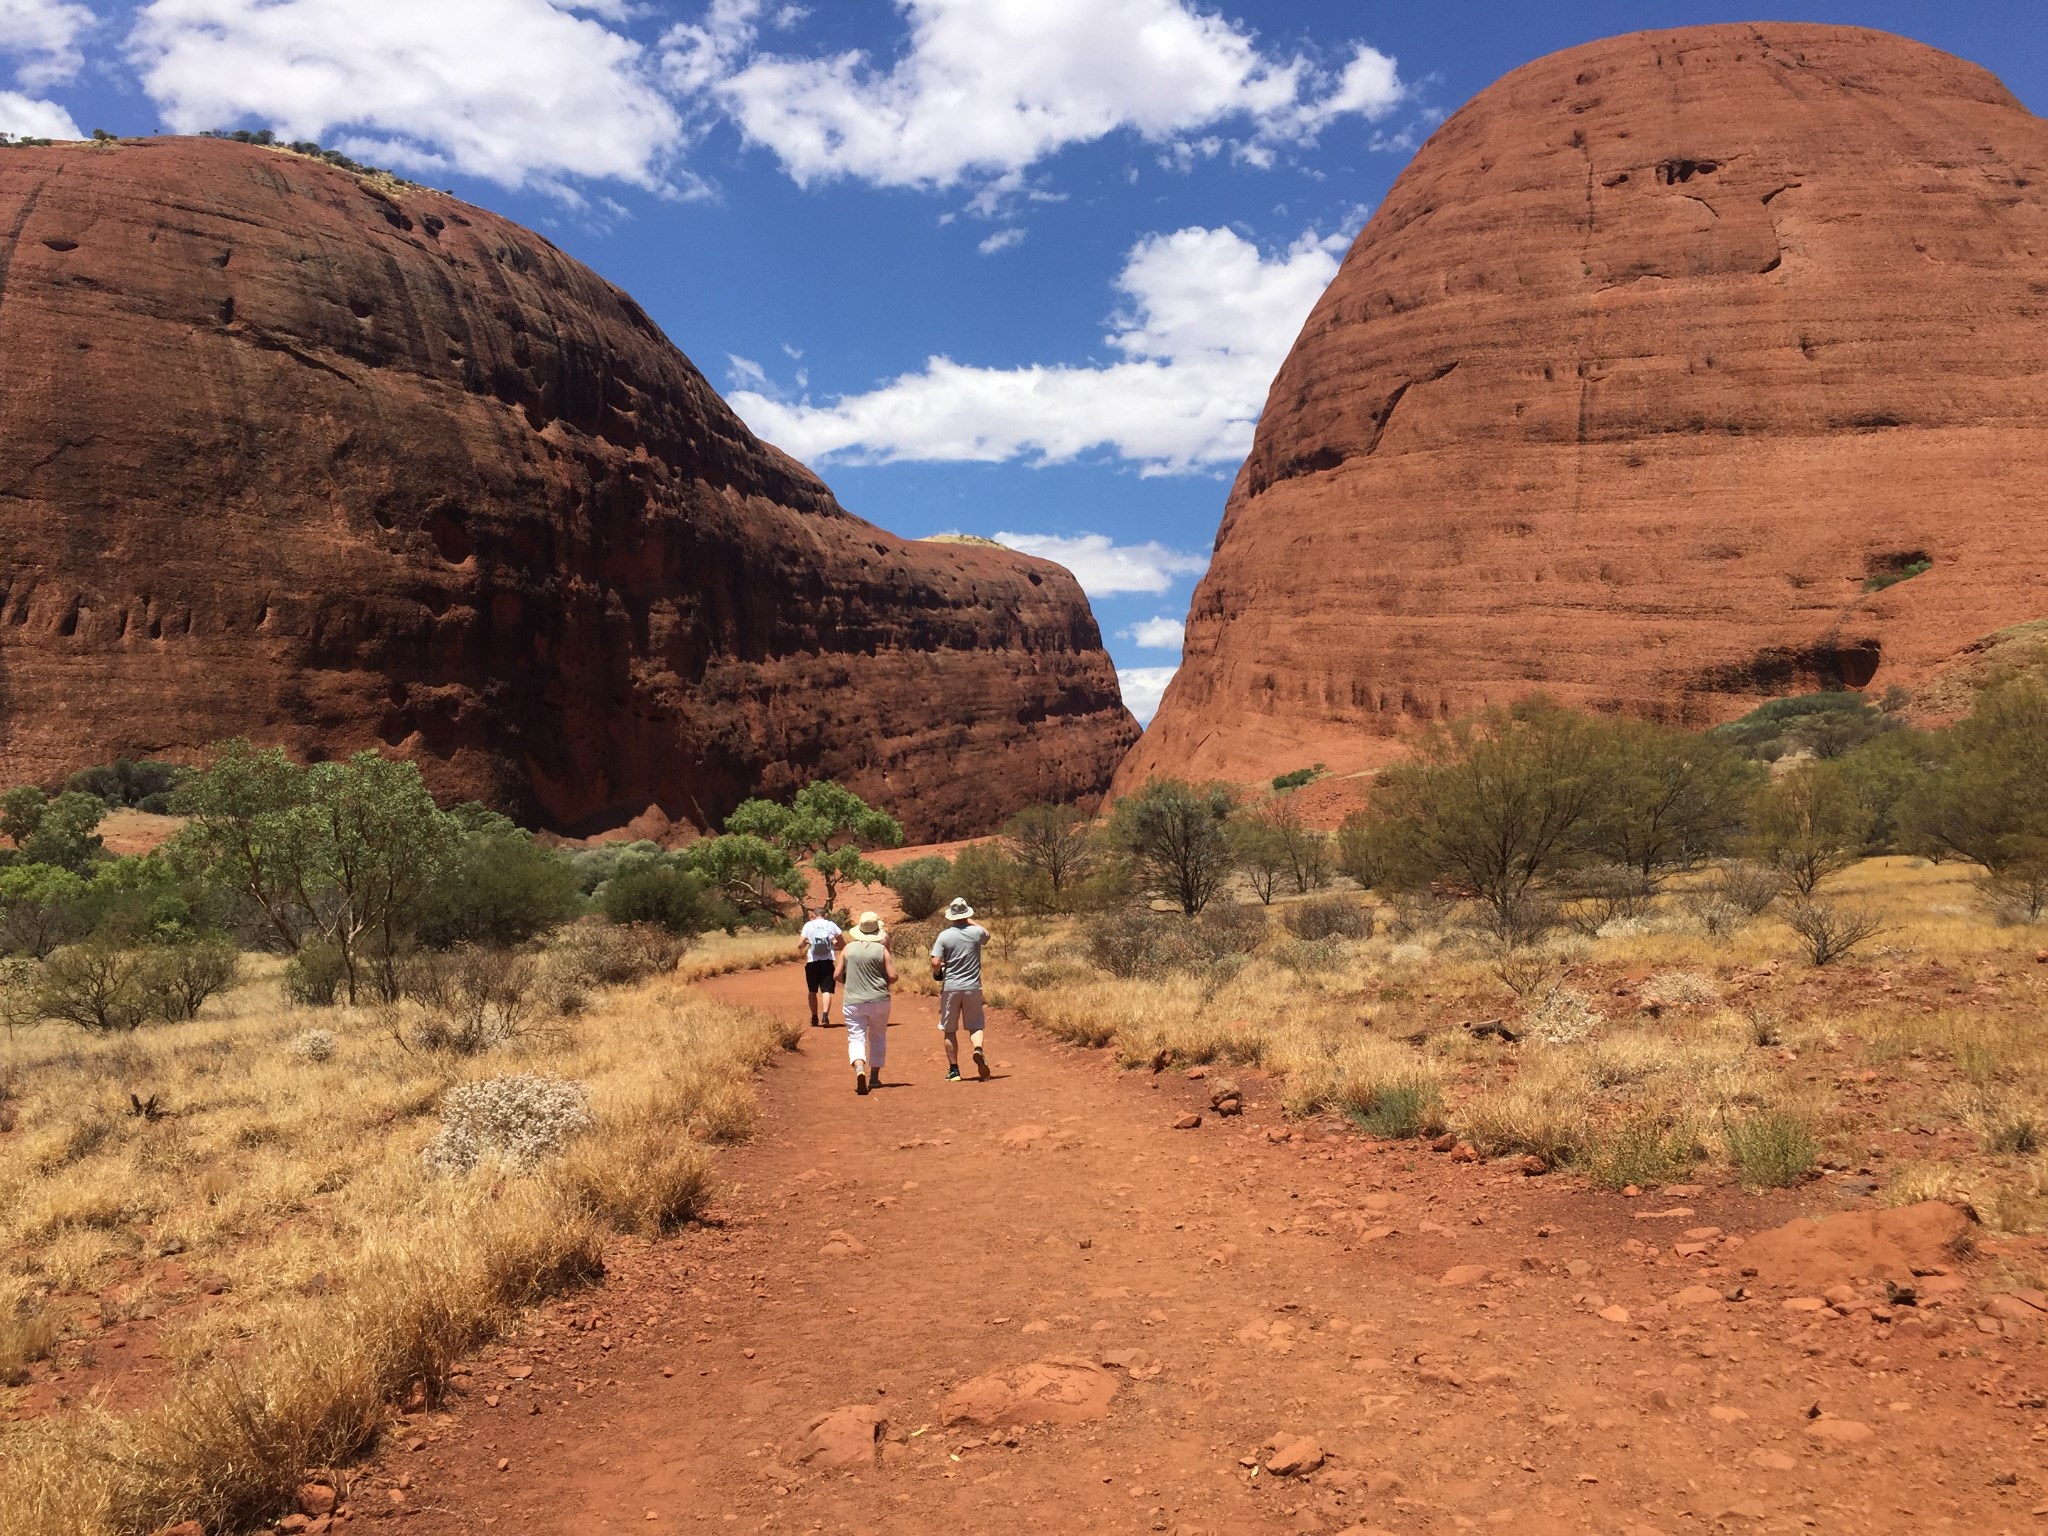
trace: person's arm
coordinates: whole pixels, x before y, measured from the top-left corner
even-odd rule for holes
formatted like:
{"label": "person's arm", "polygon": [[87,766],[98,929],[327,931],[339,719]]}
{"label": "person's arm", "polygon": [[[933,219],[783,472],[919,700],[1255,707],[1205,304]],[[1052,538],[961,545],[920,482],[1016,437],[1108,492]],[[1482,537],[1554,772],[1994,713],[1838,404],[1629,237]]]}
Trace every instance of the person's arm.
{"label": "person's arm", "polygon": [[938,942],[936,939],[930,955],[931,973],[934,980],[942,980],[944,972],[944,962]]}
{"label": "person's arm", "polygon": [[847,963],[847,958],[842,948],[837,960],[834,973],[836,981],[843,987],[846,981]]}
{"label": "person's arm", "polygon": [[799,954],[799,958],[807,962],[810,957],[810,947],[808,938],[800,932],[797,946]]}
{"label": "person's arm", "polygon": [[885,948],[884,965],[885,982],[892,987],[897,984],[899,977],[893,962],[893,958]]}

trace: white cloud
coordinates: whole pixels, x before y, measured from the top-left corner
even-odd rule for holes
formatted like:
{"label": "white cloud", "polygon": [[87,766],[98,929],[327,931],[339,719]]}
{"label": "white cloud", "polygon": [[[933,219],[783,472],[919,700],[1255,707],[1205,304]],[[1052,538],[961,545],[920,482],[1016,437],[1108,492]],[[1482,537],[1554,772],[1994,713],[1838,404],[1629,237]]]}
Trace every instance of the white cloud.
{"label": "white cloud", "polygon": [[754,430],[808,463],[835,457],[860,464],[911,461],[1066,461],[1100,448],[1139,463],[1147,474],[1195,472],[1238,462],[1247,451],[1268,388],[1309,310],[1335,274],[1346,237],[1308,234],[1284,250],[1267,254],[1232,230],[1193,228],[1146,238],[1131,250],[1116,285],[1130,302],[1103,341],[1118,360],[1094,366],[1040,365],[1003,369],[973,367],[942,356],[871,391],[820,405],[743,390],[730,401]]}
{"label": "white cloud", "polygon": [[1171,550],[1155,540],[1135,545],[1117,545],[1107,536],[1095,533],[1072,536],[1029,534],[1000,531],[992,536],[996,543],[1067,567],[1091,599],[1130,593],[1163,594],[1181,577],[1201,575],[1208,567],[1206,555]]}
{"label": "white cloud", "polygon": [[63,107],[51,101],[35,99],[13,91],[0,91],[0,134],[24,138],[79,139],[85,135]]}
{"label": "white cloud", "polygon": [[1142,725],[1148,725],[1158,709],[1167,688],[1177,671],[1178,667],[1119,668],[1117,674],[1123,701]]}
{"label": "white cloud", "polygon": [[1139,648],[1178,651],[1182,649],[1185,637],[1185,626],[1182,620],[1166,616],[1156,616],[1131,625],[1119,632],[1121,637],[1129,640]]}
{"label": "white cloud", "polygon": [[254,118],[286,137],[337,142],[351,153],[421,174],[455,170],[515,187],[535,185],[564,194],[573,179],[612,179],[650,188],[662,187],[685,134],[679,113],[657,84],[642,46],[600,18],[624,19],[634,9],[616,0],[416,0],[151,0],[140,8],[129,45],[131,60],[171,129],[185,133]]}
{"label": "white cloud", "polygon": [[[73,78],[84,62],[78,39],[98,23],[91,9],[72,0],[0,0],[0,54],[23,60],[16,68],[16,81],[27,89],[38,89]],[[51,103],[41,102],[36,105],[58,111]]]}
{"label": "white cloud", "polygon": [[728,377],[734,387],[765,388],[770,385],[765,369],[756,361],[739,355],[728,353]]}
{"label": "white cloud", "polygon": [[1307,57],[1264,52],[1250,31],[1180,0],[896,0],[909,21],[908,45],[886,70],[861,51],[805,58],[757,50],[761,0],[714,0],[702,24],[677,26],[664,39],[671,77],[681,90],[705,92],[753,142],[768,147],[799,184],[845,176],[891,186],[947,187],[969,176],[1014,174],[1067,146],[1127,130],[1162,145],[1212,125],[1241,121],[1254,141],[1304,141],[1341,115],[1381,118],[1407,96],[1392,59],[1361,45],[1335,77]]}
{"label": "white cloud", "polygon": [[984,255],[991,255],[1016,246],[1024,241],[1027,232],[1023,228],[1014,226],[994,233],[978,243],[977,250]]}

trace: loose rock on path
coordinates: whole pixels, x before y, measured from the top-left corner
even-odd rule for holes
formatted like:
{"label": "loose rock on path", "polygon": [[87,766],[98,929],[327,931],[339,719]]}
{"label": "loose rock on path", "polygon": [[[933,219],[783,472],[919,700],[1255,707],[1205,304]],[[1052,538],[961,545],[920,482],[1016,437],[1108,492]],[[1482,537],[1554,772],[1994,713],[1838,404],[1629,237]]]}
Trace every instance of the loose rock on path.
{"label": "loose rock on path", "polygon": [[[1796,1207],[1708,1189],[1643,1206],[1497,1164],[1455,1165],[1416,1146],[1307,1132],[1273,1143],[1278,1110],[1252,1085],[1241,1117],[1172,1129],[1208,1100],[1200,1081],[1114,1071],[1103,1055],[1061,1047],[992,1009],[992,1081],[947,1085],[932,999],[898,999],[889,1084],[865,1099],[852,1093],[839,1031],[817,1031],[764,1078],[762,1133],[726,1156],[714,1223],[658,1244],[621,1243],[605,1286],[552,1306],[461,1374],[443,1412],[416,1414],[352,1488],[347,1506],[428,1533],[712,1530],[903,1533],[1447,1533],[1914,1532],[2048,1529],[2048,1349],[1973,1312],[1918,1314],[1841,1294],[1810,1313],[1741,1265],[1742,1236],[1782,1222]],[[723,978],[711,992],[793,1016],[805,1006],[794,968]]]}

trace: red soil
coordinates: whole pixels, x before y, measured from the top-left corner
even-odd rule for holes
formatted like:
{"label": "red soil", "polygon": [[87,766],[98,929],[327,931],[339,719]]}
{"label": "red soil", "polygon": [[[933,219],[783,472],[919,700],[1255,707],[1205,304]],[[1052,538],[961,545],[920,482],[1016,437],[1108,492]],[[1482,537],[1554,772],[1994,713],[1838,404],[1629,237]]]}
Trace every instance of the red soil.
{"label": "red soil", "polygon": [[[899,999],[889,1088],[854,1096],[838,1031],[815,1033],[764,1082],[764,1133],[730,1155],[714,1221],[664,1244],[621,1243],[603,1289],[541,1311],[525,1333],[473,1363],[442,1412],[413,1416],[353,1482],[352,1515],[410,1512],[409,1532],[644,1530],[1390,1532],[2016,1529],[2046,1509],[2043,1329],[1979,1311],[1992,1264],[1959,1258],[1927,1216],[1886,1234],[1925,1275],[1918,1307],[1888,1306],[1874,1277],[1825,1301],[1799,1267],[1745,1278],[1747,1238],[1803,1213],[1870,1207],[1859,1185],[1838,1181],[1763,1199],[1726,1188],[1671,1188],[1635,1200],[1319,1128],[1288,1134],[1255,1073],[1247,1114],[1176,1133],[1175,1119],[1206,1108],[1208,1081],[1124,1074],[992,1013],[993,1080],[947,1086],[929,998]],[[714,982],[716,995],[792,1015],[804,1002],[793,968]]]}

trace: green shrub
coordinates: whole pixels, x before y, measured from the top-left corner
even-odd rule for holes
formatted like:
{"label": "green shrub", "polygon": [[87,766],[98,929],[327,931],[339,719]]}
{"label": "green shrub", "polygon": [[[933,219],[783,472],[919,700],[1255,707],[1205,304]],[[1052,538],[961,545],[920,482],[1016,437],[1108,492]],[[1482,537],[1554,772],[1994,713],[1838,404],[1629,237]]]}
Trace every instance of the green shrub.
{"label": "green shrub", "polygon": [[736,919],[736,915],[709,894],[702,875],[670,865],[649,863],[623,871],[606,884],[599,896],[599,908],[614,925],[653,924],[674,935],[693,936]]}
{"label": "green shrub", "polygon": [[931,855],[905,861],[889,871],[888,885],[896,895],[904,918],[909,921],[920,922],[929,917],[943,905],[942,889],[950,879],[953,867],[945,857]]}
{"label": "green shrub", "polygon": [[1374,930],[1373,913],[1357,900],[1339,894],[1305,900],[1283,907],[1280,912],[1282,923],[1295,937],[1306,940],[1317,940],[1335,937],[1351,939],[1371,938]]}
{"label": "green shrub", "polygon": [[150,1015],[150,1000],[143,984],[146,956],[98,939],[56,950],[44,961],[33,986],[30,1004],[37,1018],[73,1024],[91,1033],[110,1034],[136,1030]]}
{"label": "green shrub", "polygon": [[87,913],[88,885],[78,874],[48,864],[22,863],[0,868],[0,953],[27,955],[41,960],[61,945],[79,938],[90,925]]}
{"label": "green shrub", "polygon": [[1812,1128],[1804,1117],[1785,1110],[1767,1110],[1724,1123],[1723,1134],[1730,1158],[1746,1184],[1756,1188],[1790,1187],[1802,1181],[1811,1170],[1819,1154]]}
{"label": "green shrub", "polygon": [[1212,961],[1252,954],[1270,932],[1264,907],[1223,903],[1211,904],[1193,923],[1180,925],[1193,941],[1193,945]]}
{"label": "green shrub", "polygon": [[63,790],[93,795],[109,808],[130,807],[158,813],[168,811],[172,793],[191,770],[170,763],[152,759],[134,760],[123,757],[112,762],[77,771],[64,781]]}
{"label": "green shrub", "polygon": [[1670,1125],[1663,1116],[1647,1110],[1636,1110],[1595,1135],[1586,1162],[1588,1175],[1596,1182],[1616,1190],[1632,1185],[1642,1187],[1673,1182],[1688,1173],[1699,1157],[1698,1138],[1692,1126],[1686,1124]]}
{"label": "green shrub", "polygon": [[1297,769],[1275,776],[1271,781],[1271,788],[1277,792],[1283,792],[1302,787],[1315,780],[1327,771],[1323,764],[1319,763],[1311,767]]}
{"label": "green shrub", "polygon": [[287,963],[281,981],[283,991],[289,1001],[305,1006],[332,1006],[346,979],[346,970],[342,954],[337,947],[322,943],[312,943],[301,948]]}
{"label": "green shrub", "polygon": [[581,908],[579,872],[566,856],[539,843],[508,820],[485,812],[491,824],[465,834],[443,874],[426,898],[415,926],[420,941],[438,949],[464,943],[499,948],[520,945],[573,919]]}
{"label": "green shrub", "polygon": [[1440,1133],[1444,1125],[1443,1101],[1434,1081],[1418,1077],[1391,1081],[1344,1082],[1336,1093],[1343,1113],[1367,1133],[1382,1139],[1411,1139]]}
{"label": "green shrub", "polygon": [[231,940],[215,934],[185,943],[159,945],[144,950],[139,981],[150,1016],[170,1023],[194,1018],[208,999],[232,986],[239,972],[241,954]]}
{"label": "green shrub", "polygon": [[1015,896],[1021,880],[1021,871],[997,844],[978,844],[962,849],[954,860],[948,876],[941,884],[941,895],[948,901],[957,898],[963,899],[984,915],[1004,913],[1013,910]]}

